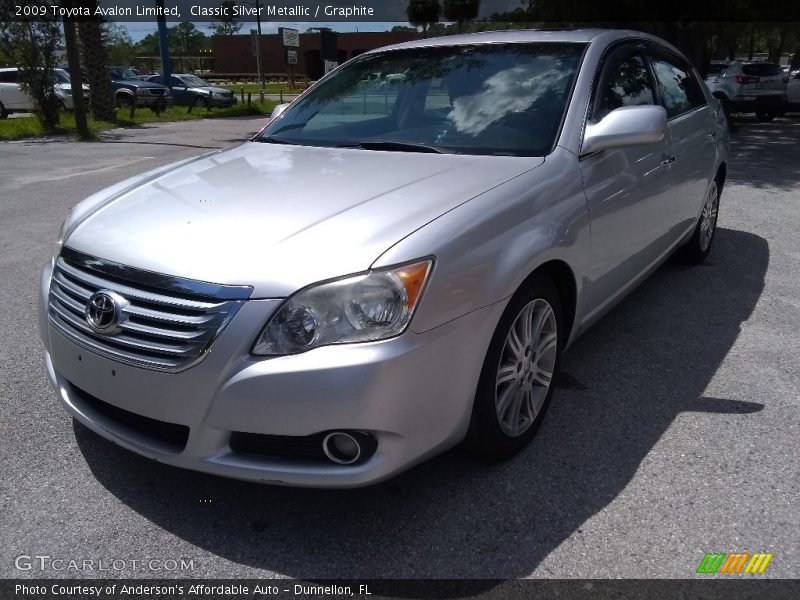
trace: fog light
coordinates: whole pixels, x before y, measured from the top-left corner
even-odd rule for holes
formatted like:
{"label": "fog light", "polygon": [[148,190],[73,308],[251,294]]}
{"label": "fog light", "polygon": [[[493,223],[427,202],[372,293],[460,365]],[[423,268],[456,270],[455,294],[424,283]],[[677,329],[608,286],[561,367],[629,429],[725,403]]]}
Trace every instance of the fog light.
{"label": "fog light", "polygon": [[334,462],[341,464],[351,464],[357,461],[361,455],[361,448],[359,443],[352,435],[342,432],[334,432],[326,436],[323,441],[323,449],[327,457]]}

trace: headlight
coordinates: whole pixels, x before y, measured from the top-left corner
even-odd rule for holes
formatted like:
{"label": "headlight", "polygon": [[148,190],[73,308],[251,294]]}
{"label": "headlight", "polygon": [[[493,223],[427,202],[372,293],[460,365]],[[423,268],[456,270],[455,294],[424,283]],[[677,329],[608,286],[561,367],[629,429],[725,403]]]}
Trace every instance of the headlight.
{"label": "headlight", "polygon": [[59,255],[61,251],[67,230],[67,224],[69,220],[70,214],[68,212],[67,216],[61,226],[59,236],[55,246],[55,256]]}
{"label": "headlight", "polygon": [[432,268],[432,259],[417,262],[310,286],[300,291],[286,300],[271,318],[258,337],[252,349],[252,354],[261,356],[295,354],[325,345],[372,341],[393,337],[403,332],[410,321]]}
{"label": "headlight", "polygon": [[226,98],[227,96],[227,94],[219,92],[214,92],[213,95],[214,98]]}
{"label": "headlight", "polygon": [[136,90],[136,94],[142,96],[150,95],[149,89],[145,88],[137,88]]}

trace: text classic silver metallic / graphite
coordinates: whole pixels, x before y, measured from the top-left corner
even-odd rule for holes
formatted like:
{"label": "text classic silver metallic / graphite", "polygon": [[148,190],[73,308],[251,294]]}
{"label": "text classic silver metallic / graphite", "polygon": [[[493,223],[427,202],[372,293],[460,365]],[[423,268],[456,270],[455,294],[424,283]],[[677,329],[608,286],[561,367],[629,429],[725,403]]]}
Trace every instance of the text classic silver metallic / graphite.
{"label": "text classic silver metallic / graphite", "polygon": [[127,449],[168,464],[229,477],[296,486],[355,487],[380,481],[465,440],[486,457],[507,458],[522,449],[534,435],[550,402],[562,351],[673,253],[696,264],[710,251],[727,164],[728,136],[724,114],[686,58],[658,38],[631,31],[576,30],[495,32],[421,40],[365,53],[335,70],[287,106],[279,106],[269,124],[254,138],[234,148],[160,168],[97,193],[74,207],[64,225],[55,255],[41,273],[40,321],[47,374],[63,405],[80,423]]}

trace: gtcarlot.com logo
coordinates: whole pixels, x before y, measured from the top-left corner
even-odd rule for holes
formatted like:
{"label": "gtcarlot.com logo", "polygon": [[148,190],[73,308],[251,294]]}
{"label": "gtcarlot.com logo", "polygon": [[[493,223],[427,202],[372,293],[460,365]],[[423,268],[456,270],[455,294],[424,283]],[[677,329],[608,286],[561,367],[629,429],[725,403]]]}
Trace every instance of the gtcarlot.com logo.
{"label": "gtcarlot.com logo", "polygon": [[27,555],[22,554],[15,557],[14,564],[17,571],[48,571],[83,572],[87,571],[118,572],[140,571],[169,572],[193,571],[195,567],[194,559],[155,559],[87,558],[71,558],[55,557],[43,554]]}

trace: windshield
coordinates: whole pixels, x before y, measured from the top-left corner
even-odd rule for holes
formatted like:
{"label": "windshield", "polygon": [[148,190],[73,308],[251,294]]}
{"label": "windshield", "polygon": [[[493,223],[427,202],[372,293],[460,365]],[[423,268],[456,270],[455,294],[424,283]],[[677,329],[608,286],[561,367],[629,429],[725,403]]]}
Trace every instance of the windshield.
{"label": "windshield", "polygon": [[178,77],[186,86],[191,87],[210,87],[210,84],[204,80],[196,76],[192,75],[182,75]]}
{"label": "windshield", "polygon": [[120,80],[133,80],[137,79],[137,75],[132,71],[128,69],[120,68],[113,68],[109,70],[109,71],[113,79]]}
{"label": "windshield", "polygon": [[57,83],[61,84],[65,84],[70,83],[70,78],[67,72],[63,70],[58,69],[54,71],[55,78]]}
{"label": "windshield", "polygon": [[265,129],[256,141],[317,146],[352,147],[448,152],[452,153],[539,156],[549,153],[555,141],[585,45],[581,44],[547,42],[522,44],[491,44],[405,49],[367,55],[356,60],[313,88]]}

